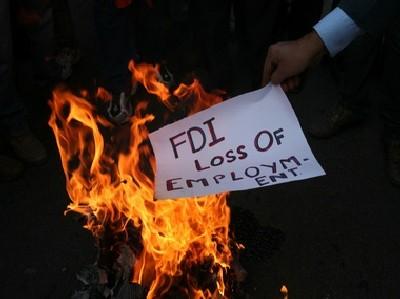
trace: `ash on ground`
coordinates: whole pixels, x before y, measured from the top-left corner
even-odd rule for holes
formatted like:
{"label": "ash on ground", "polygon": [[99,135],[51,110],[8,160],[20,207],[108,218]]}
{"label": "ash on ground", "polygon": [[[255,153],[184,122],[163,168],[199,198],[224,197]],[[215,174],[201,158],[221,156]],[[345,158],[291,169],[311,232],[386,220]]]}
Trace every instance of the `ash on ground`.
{"label": "ash on ground", "polygon": [[[245,249],[235,254],[232,269],[235,280],[232,286],[233,299],[248,299],[253,298],[251,294],[253,289],[253,282],[256,277],[253,277],[251,271],[248,271],[252,264],[267,261],[280,249],[285,239],[285,235],[281,230],[268,226],[262,226],[257,220],[252,212],[238,207],[231,207],[231,231],[236,242],[245,245]],[[97,263],[84,267],[77,275],[77,279],[80,284],[80,288],[72,295],[71,299],[145,299],[147,292],[142,286],[130,282],[132,277],[131,268],[135,260],[135,252],[130,247],[123,243],[117,243],[111,253],[113,263]]]}

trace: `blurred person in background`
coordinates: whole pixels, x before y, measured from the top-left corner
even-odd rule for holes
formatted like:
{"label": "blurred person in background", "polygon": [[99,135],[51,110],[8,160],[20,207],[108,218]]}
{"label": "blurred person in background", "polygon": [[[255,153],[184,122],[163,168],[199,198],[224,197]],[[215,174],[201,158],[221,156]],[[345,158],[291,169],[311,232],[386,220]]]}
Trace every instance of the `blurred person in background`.
{"label": "blurred person in background", "polygon": [[[247,1],[233,0],[233,9],[235,36],[238,47],[236,56],[234,60],[238,60],[240,65],[239,70],[242,80],[246,80],[246,77],[251,78],[251,82],[244,91],[252,90],[258,87],[262,74],[262,63],[265,58],[265,53],[270,45],[282,40],[298,38],[311,30],[313,25],[320,19],[323,10],[324,0],[289,0]],[[239,80],[238,85],[242,84]]]}
{"label": "blurred person in background", "polygon": [[260,79],[262,75],[262,62],[265,57],[265,53],[270,45],[285,38],[288,9],[288,1],[275,0],[261,1],[252,0],[248,1],[234,0],[233,2],[234,24],[235,36],[237,43],[237,54],[235,55],[237,68],[236,73],[240,74],[236,83],[239,87],[244,83],[246,83],[239,92],[244,92],[255,89],[259,86]]}
{"label": "blurred person in background", "polygon": [[132,85],[131,76],[128,67],[129,62],[135,55],[132,13],[132,0],[96,0],[94,3],[94,16],[96,39],[96,49],[97,85],[105,88],[112,96],[108,110],[110,118],[116,123],[122,124],[128,121],[132,111],[132,106],[130,102],[130,97],[136,92],[136,86]]}
{"label": "blurred person in background", "polygon": [[289,40],[295,39],[299,38],[308,33],[320,18],[323,12],[324,0],[288,0],[288,7],[287,36]]}
{"label": "blurred person in background", "polygon": [[4,155],[0,155],[0,180],[9,180],[17,177],[23,172],[23,165],[20,161],[32,164],[41,164],[46,158],[46,150],[39,140],[34,136],[30,130],[24,111],[24,107],[17,94],[13,66],[14,61],[13,56],[13,52],[11,22],[10,0],[2,0],[0,3],[0,120],[4,143],[9,144],[17,159]]}
{"label": "blurred person in background", "polygon": [[76,45],[74,34],[74,27],[72,23],[68,0],[16,0],[12,5],[12,10],[16,15],[18,33],[17,40],[21,40],[21,45],[30,57],[32,61],[33,72],[36,80],[43,83],[56,83],[61,80],[66,80],[71,76],[73,66],[79,59],[79,52]]}

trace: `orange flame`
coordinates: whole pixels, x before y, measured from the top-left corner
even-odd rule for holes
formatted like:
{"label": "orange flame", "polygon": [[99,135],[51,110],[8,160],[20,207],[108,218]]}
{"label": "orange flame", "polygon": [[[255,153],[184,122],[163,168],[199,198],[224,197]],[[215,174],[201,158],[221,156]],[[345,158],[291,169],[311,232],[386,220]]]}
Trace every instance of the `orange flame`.
{"label": "orange flame", "polygon": [[[181,291],[189,298],[228,298],[229,294],[225,282],[232,259],[229,243],[230,210],[227,204],[227,194],[172,200],[155,201],[153,175],[155,167],[155,160],[149,143],[147,126],[155,117],[151,114],[146,113],[147,103],[142,101],[136,105],[135,114],[131,117],[129,131],[115,127],[105,118],[98,113],[93,105],[86,100],[65,90],[58,89],[53,92],[53,98],[50,104],[52,112],[49,122],[55,136],[66,178],[66,187],[71,200],[68,209],[78,212],[86,216],[88,220],[86,226],[96,237],[101,238],[106,227],[116,233],[125,232],[131,222],[141,233],[143,250],[139,252],[133,267],[133,281],[149,288],[147,298],[163,298],[177,281],[185,281],[177,287],[185,287]],[[181,84],[175,91],[171,92],[157,79],[158,67],[144,64],[138,65],[131,62],[130,66],[134,79],[143,84],[149,93],[154,94],[171,110],[175,107],[168,101],[172,96],[181,101],[190,98],[194,101],[189,113],[193,113],[221,101],[220,97],[205,92],[197,80],[190,85]],[[205,287],[199,284],[191,273],[192,269],[199,265],[209,265],[205,269],[214,280],[214,288]],[[108,94],[102,89],[100,95],[108,100]]]}

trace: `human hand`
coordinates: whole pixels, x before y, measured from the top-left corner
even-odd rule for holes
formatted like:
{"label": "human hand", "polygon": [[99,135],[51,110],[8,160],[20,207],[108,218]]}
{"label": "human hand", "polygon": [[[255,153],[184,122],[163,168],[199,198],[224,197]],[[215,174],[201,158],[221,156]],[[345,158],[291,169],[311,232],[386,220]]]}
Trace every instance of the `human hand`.
{"label": "human hand", "polygon": [[281,42],[271,46],[268,51],[267,57],[265,62],[262,85],[265,86],[268,82],[272,82],[274,84],[280,84],[285,91],[289,91],[295,89],[300,83],[300,79],[298,75],[305,71],[310,65],[325,53],[325,48],[323,43],[315,31],[295,41]]}

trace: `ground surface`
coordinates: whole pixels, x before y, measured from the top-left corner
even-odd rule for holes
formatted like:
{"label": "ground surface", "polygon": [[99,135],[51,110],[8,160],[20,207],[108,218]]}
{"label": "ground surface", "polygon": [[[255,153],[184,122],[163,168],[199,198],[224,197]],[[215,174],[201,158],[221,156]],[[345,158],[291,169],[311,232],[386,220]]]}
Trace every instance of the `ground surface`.
{"label": "ground surface", "polygon": [[[233,193],[230,200],[231,206],[237,206],[250,211],[262,225],[278,229],[284,233],[285,241],[271,258],[247,260],[246,265],[249,272],[252,298],[261,299],[275,299],[282,283],[288,286],[291,299],[400,299],[399,281],[400,265],[400,233],[399,227],[400,190],[391,186],[384,174],[384,164],[380,138],[379,95],[371,83],[372,110],[365,124],[330,140],[319,141],[308,138],[315,155],[327,172],[327,176],[310,180],[250,191]],[[46,106],[47,94],[39,93],[29,94],[35,87],[29,86],[25,95],[31,114],[33,129],[45,144],[49,152],[49,159],[44,166],[28,168],[23,177],[13,182],[0,184],[0,228],[2,239],[0,243],[0,298],[58,299],[69,298],[76,286],[75,274],[83,266],[93,261],[95,254],[94,242],[89,233],[74,218],[63,214],[69,200],[65,190],[65,183],[55,144],[47,123],[49,112]],[[337,96],[332,80],[324,68],[318,68],[311,75],[303,91],[291,97],[292,102],[301,123],[305,127],[316,117],[332,106]]]}
{"label": "ground surface", "polygon": [[[380,139],[380,120],[376,109],[372,109],[370,117],[365,124],[330,140],[318,141],[308,138],[314,153],[327,172],[326,177],[250,191],[233,193],[230,200],[231,204],[251,211],[261,224],[279,229],[285,234],[285,241],[272,258],[246,261],[247,270],[250,274],[253,298],[275,298],[276,291],[283,283],[289,287],[291,298],[339,298],[381,299],[399,298],[400,242],[398,226],[398,211],[400,207],[400,190],[392,187],[384,175],[384,165]],[[95,250],[92,238],[73,217],[63,215],[68,199],[64,185],[64,179],[56,148],[50,131],[46,124],[48,111],[45,105],[45,98],[40,98],[31,110],[34,129],[49,150],[49,159],[44,166],[28,168],[22,178],[13,182],[0,184],[0,225],[2,234],[0,268],[0,298],[68,298],[75,287],[75,273],[84,265],[94,260]],[[305,126],[334,102],[336,97],[334,87],[324,69],[319,67],[311,76],[302,92],[291,99],[301,123]],[[375,104],[379,101],[379,94],[371,98]]]}

